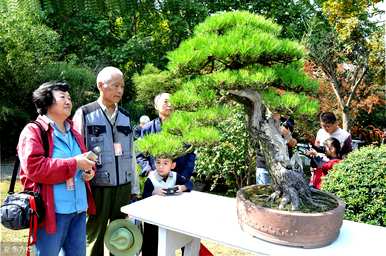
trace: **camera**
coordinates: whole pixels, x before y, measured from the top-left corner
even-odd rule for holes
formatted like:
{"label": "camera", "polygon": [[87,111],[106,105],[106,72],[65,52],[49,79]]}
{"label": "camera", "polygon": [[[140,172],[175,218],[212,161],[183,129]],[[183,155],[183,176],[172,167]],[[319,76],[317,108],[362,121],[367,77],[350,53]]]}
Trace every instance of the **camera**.
{"label": "camera", "polygon": [[172,187],[164,189],[166,195],[172,195],[176,193],[178,189],[178,188],[179,187],[175,186],[173,187]]}
{"label": "camera", "polygon": [[312,147],[308,144],[306,144],[298,143],[296,147],[296,148],[299,153],[299,154],[306,155],[306,152],[310,150],[311,148]]}
{"label": "camera", "polygon": [[[313,147],[309,144],[305,144],[299,143],[297,145],[297,150],[299,153],[300,154],[305,156],[310,159],[310,166],[314,168],[321,167],[324,162],[323,157],[316,155],[318,156],[313,156],[307,155],[307,151],[311,150],[312,148]],[[322,146],[320,147],[318,147],[318,152],[322,152],[324,151],[324,147]]]}

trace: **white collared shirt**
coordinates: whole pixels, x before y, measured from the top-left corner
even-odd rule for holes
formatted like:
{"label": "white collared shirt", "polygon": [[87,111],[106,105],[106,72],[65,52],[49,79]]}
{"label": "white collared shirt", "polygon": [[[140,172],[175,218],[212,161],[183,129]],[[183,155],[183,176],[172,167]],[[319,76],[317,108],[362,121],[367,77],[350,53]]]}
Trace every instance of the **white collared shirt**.
{"label": "white collared shirt", "polygon": [[111,114],[108,109],[103,103],[101,99],[101,97],[100,99],[99,97],[97,101],[101,108],[104,112],[108,118],[111,124],[114,125],[116,116],[117,116],[118,110],[118,104],[115,103],[115,109],[113,113]]}

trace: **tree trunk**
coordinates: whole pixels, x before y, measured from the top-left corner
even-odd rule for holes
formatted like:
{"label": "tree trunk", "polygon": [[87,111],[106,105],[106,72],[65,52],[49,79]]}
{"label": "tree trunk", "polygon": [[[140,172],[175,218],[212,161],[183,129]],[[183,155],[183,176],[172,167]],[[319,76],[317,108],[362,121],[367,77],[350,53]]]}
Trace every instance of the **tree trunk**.
{"label": "tree trunk", "polygon": [[326,208],[321,204],[313,200],[311,194],[311,190],[305,180],[303,175],[302,164],[294,158],[290,160],[289,158],[287,146],[272,118],[265,114],[269,111],[262,103],[259,93],[252,89],[246,89],[242,90],[236,90],[230,91],[230,96],[237,101],[245,105],[249,118],[248,126],[251,136],[257,143],[259,151],[264,157],[267,168],[271,176],[273,188],[275,192],[270,196],[270,200],[280,199],[279,209],[283,209],[290,202],[292,210],[298,210],[301,205],[308,205],[314,208]]}
{"label": "tree trunk", "polygon": [[342,126],[343,130],[348,131],[349,129],[350,118],[349,113],[349,109],[346,107],[345,107],[342,112]]}

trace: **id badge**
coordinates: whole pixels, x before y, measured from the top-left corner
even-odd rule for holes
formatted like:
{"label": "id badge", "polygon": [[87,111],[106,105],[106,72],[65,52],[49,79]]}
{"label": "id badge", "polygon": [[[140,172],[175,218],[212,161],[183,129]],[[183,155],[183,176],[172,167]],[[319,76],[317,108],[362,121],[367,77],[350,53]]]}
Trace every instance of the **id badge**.
{"label": "id badge", "polygon": [[119,143],[114,143],[114,148],[115,156],[121,156],[122,154],[122,145]]}

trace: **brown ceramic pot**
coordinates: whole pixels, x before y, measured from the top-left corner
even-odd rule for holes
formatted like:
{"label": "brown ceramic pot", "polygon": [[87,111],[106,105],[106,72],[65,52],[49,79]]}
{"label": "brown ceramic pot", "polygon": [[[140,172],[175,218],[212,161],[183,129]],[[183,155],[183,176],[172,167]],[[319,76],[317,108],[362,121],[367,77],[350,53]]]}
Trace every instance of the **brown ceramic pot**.
{"label": "brown ceramic pot", "polygon": [[[343,220],[345,203],[337,197],[330,193],[319,191],[327,194],[337,202],[337,207],[329,211],[317,213],[308,213],[285,211],[262,207],[253,203],[245,197],[244,190],[253,186],[248,186],[239,190],[237,194],[237,211],[239,224],[244,231],[258,238],[271,242],[284,245],[308,248],[314,248],[326,246],[336,240]],[[263,185],[252,185],[254,186],[265,186]]]}

